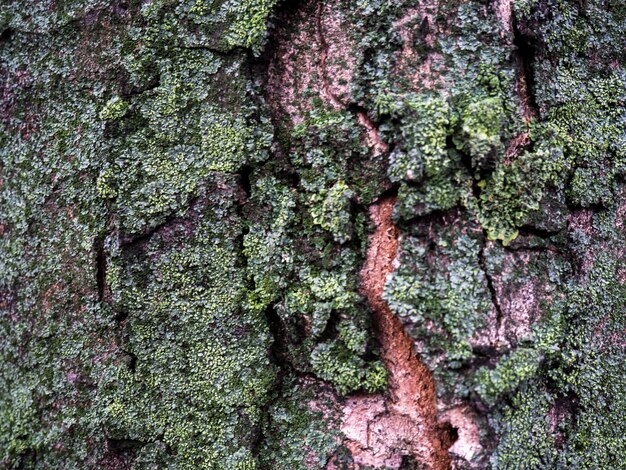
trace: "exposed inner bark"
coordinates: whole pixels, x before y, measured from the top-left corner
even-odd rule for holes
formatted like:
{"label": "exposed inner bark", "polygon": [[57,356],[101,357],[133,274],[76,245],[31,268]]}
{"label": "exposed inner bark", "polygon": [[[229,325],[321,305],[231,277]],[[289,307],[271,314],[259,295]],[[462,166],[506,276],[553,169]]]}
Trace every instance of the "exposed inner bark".
{"label": "exposed inner bark", "polygon": [[345,418],[342,429],[350,441],[347,445],[358,465],[384,466],[398,468],[408,459],[418,462],[421,466],[432,469],[451,468],[447,449],[454,441],[446,427],[437,423],[436,391],[432,374],[416,354],[411,340],[400,321],[392,312],[382,296],[387,275],[392,271],[399,243],[399,232],[392,222],[392,212],[396,197],[388,196],[380,199],[370,207],[370,217],[376,228],[370,240],[366,261],[360,274],[362,293],[368,300],[372,310],[374,329],[380,343],[381,355],[389,374],[389,397],[355,397],[349,400],[344,410]]}
{"label": "exposed inner bark", "polygon": [[[373,315],[373,326],[381,347],[381,356],[389,373],[389,396],[351,396],[344,403],[341,429],[346,438],[344,444],[350,451],[356,468],[406,468],[410,462],[420,468],[439,469],[450,468],[448,449],[455,441],[456,431],[450,423],[438,423],[435,385],[431,373],[415,353],[413,342],[381,296],[387,276],[392,271],[398,248],[400,233],[391,221],[396,195],[385,194],[370,206],[370,217],[376,228],[370,240],[366,263],[361,270],[361,293],[368,299]],[[276,121],[293,125],[305,122],[305,117],[312,105],[307,96],[311,94],[318,96],[328,108],[352,112],[363,130],[363,136],[374,157],[387,154],[389,149],[367,112],[351,95],[351,85],[355,66],[354,49],[343,17],[334,10],[335,1],[317,3],[301,2],[279,13],[280,26],[273,32],[268,60],[267,100],[274,116],[280,116]],[[337,468],[332,458],[326,468]]]}

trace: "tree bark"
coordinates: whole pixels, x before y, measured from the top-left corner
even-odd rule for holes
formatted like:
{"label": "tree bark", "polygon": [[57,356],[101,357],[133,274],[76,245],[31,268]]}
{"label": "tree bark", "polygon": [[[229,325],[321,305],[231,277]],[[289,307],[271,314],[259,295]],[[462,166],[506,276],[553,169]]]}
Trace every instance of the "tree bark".
{"label": "tree bark", "polygon": [[626,457],[626,267],[626,7],[618,0],[21,0],[5,0],[0,7],[0,461],[2,468],[414,469],[621,468]]}

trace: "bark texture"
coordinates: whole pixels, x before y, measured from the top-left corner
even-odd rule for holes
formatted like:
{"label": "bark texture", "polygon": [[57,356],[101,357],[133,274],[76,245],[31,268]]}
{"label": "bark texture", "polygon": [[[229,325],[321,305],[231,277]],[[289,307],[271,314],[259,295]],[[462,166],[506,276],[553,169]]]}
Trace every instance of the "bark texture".
{"label": "bark texture", "polygon": [[626,459],[626,50],[626,8],[622,0],[3,0],[0,5],[0,468],[414,469],[622,468]]}

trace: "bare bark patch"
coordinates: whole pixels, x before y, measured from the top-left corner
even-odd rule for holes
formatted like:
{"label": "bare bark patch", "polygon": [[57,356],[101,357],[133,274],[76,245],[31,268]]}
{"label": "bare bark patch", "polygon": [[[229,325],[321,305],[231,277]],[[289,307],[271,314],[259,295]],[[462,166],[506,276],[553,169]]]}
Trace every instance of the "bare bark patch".
{"label": "bare bark patch", "polygon": [[354,114],[364,133],[366,143],[376,157],[388,152],[388,145],[381,138],[377,127],[364,108],[352,101],[352,85],[356,74],[360,52],[351,33],[354,27],[341,11],[339,0],[332,0],[328,2],[303,2],[294,9],[286,10],[278,15],[278,28],[273,32],[267,82],[267,98],[272,114],[287,122],[288,127],[304,123],[306,114],[313,110],[312,99],[318,98],[328,107],[337,111],[348,110]]}
{"label": "bare bark patch", "polygon": [[311,98],[318,97],[327,105],[337,110],[345,109],[350,99],[351,86],[356,67],[355,53],[358,51],[349,35],[350,26],[339,10],[337,1],[316,3],[304,2],[293,10],[288,10],[279,15],[278,22],[279,26],[273,34],[273,49],[268,70],[267,94],[270,106],[275,116],[287,116],[293,125],[302,123],[307,112],[312,110]]}
{"label": "bare bark patch", "polygon": [[[530,147],[531,143],[530,135],[528,131],[524,131],[512,138],[507,147],[505,152],[505,156],[504,163],[508,165],[512,163],[522,152]],[[523,111],[523,117],[525,122],[530,122],[531,118],[527,111]]]}
{"label": "bare bark patch", "polygon": [[576,415],[578,407],[578,398],[574,395],[568,395],[557,399],[551,408],[548,415],[550,427],[550,432],[554,438],[556,448],[561,449],[564,445],[566,441],[566,436],[564,432],[560,427],[562,422],[572,422]]}
{"label": "bare bark patch", "polygon": [[480,330],[471,338],[470,342],[474,348],[483,350],[487,348],[497,351],[502,351],[516,346],[522,342],[531,338],[532,328],[541,318],[543,314],[543,305],[552,302],[552,297],[548,280],[533,275],[529,268],[540,256],[537,252],[519,250],[514,252],[506,252],[500,271],[489,274],[485,268],[486,275],[491,282],[493,308],[487,319],[486,327]]}
{"label": "bare bark patch", "polygon": [[481,443],[480,434],[481,431],[477,423],[477,416],[470,406],[461,405],[450,408],[443,413],[442,418],[450,423],[452,427],[456,430],[457,436],[456,440],[449,449],[450,455],[466,462],[470,462],[474,461],[476,457],[482,453],[484,449]]}
{"label": "bare bark patch", "polygon": [[[410,82],[414,91],[430,90],[439,87],[443,89],[445,84],[441,70],[444,66],[444,58],[442,54],[436,51],[437,36],[440,32],[436,26],[435,17],[437,13],[438,3],[432,1],[423,3],[420,7],[408,9],[405,15],[393,23],[393,27],[398,33],[402,41],[402,48],[397,61],[395,76],[410,77]],[[422,45],[427,51],[425,55],[420,54],[416,49],[416,43]]]}
{"label": "bare bark patch", "polygon": [[357,114],[357,120],[365,132],[366,143],[373,151],[374,156],[377,156],[388,153],[389,148],[388,144],[381,139],[378,128],[364,111],[359,111]]}
{"label": "bare bark patch", "polygon": [[512,9],[511,0],[496,0],[495,5],[495,13],[498,20],[501,26],[501,36],[504,38],[509,38],[513,31],[512,13]]}
{"label": "bare bark patch", "polygon": [[319,61],[321,73],[321,85],[322,97],[338,109],[345,108],[350,96],[350,89],[356,66],[352,51],[356,50],[347,33],[350,26],[343,21],[340,15],[336,13],[338,5],[334,1],[326,4],[319,3],[316,14],[316,28],[317,40],[321,48],[321,52]]}
{"label": "bare bark patch", "polygon": [[615,219],[615,227],[622,232],[626,233],[626,189],[622,188],[619,195],[619,202],[616,210]]}
{"label": "bare bark patch", "polygon": [[344,407],[344,417],[341,429],[347,437],[346,445],[351,451],[356,465],[360,468],[365,466],[399,468],[407,458],[412,458],[425,468],[438,469],[451,468],[447,448],[450,443],[437,420],[436,392],[432,374],[416,354],[412,341],[398,318],[394,315],[382,297],[387,275],[392,271],[398,248],[400,233],[391,220],[395,196],[381,198],[370,207],[370,217],[376,228],[370,240],[366,261],[360,273],[362,294],[366,297],[372,310],[373,324],[380,346],[382,359],[388,371],[389,395],[384,397],[359,396],[350,398]]}

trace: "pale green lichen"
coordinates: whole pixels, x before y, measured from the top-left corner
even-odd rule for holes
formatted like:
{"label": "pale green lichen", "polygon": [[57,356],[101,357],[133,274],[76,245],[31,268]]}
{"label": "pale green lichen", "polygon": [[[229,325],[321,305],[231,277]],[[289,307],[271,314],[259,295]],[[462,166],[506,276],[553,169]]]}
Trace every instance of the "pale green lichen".
{"label": "pale green lichen", "polygon": [[[467,236],[441,227],[437,244],[434,248],[427,240],[422,241],[416,237],[408,237],[403,240],[401,247],[400,268],[390,276],[385,286],[384,297],[391,309],[405,321],[415,326],[410,330],[412,334],[427,337],[422,354],[431,366],[435,366],[440,359],[440,355],[444,350],[448,361],[455,362],[471,357],[472,351],[469,341],[473,334],[484,325],[490,306],[490,302],[485,275],[479,263],[479,242]],[[430,323],[438,326],[436,330],[428,329]]]}
{"label": "pale green lichen", "polygon": [[395,97],[396,108],[388,114],[400,116],[405,124],[401,131],[402,135],[406,140],[406,148],[391,155],[388,173],[391,181],[399,181],[404,179],[410,181],[419,181],[424,176],[431,178],[435,178],[440,175],[448,175],[451,168],[452,162],[448,157],[446,149],[446,138],[448,134],[449,118],[449,110],[448,103],[442,97],[418,96],[411,96],[402,98]]}
{"label": "pale green lichen", "polygon": [[332,382],[339,393],[346,394],[355,391],[363,390],[368,393],[375,393],[383,391],[387,384],[387,372],[381,361],[368,364],[362,359],[347,348],[343,342],[339,341],[329,343],[322,343],[313,350],[311,358],[313,369],[321,379]]}
{"label": "pale green lichen", "polygon": [[558,145],[549,145],[555,141],[544,134],[547,144],[537,144],[538,148],[532,152],[525,151],[511,163],[498,163],[494,171],[485,179],[478,182],[481,190],[479,200],[478,218],[487,232],[487,236],[493,240],[501,240],[506,246],[518,236],[518,228],[525,224],[531,214],[539,210],[541,201],[548,186],[559,187],[562,183],[562,177],[569,169],[569,162]]}
{"label": "pale green lichen", "polygon": [[252,49],[255,53],[259,54],[267,33],[267,27],[270,15],[274,6],[277,4],[277,0],[245,0],[241,1],[230,1],[225,3],[223,8],[227,8],[230,14],[235,14],[236,18],[230,27],[226,37],[229,45],[234,46],[240,46]]}
{"label": "pale green lichen", "polygon": [[350,212],[351,198],[355,195],[345,182],[340,180],[336,183],[328,190],[323,190],[311,196],[311,215],[314,223],[320,226],[333,235],[334,240],[340,243],[344,243],[351,239],[351,216]]}
{"label": "pale green lichen", "polygon": [[121,118],[125,115],[128,110],[129,104],[117,96],[110,99],[102,109],[99,114],[100,119],[107,121],[112,121],[117,120]]}
{"label": "pale green lichen", "polygon": [[[261,417],[260,409],[274,380],[267,353],[269,339],[262,313],[242,310],[241,306],[245,293],[242,273],[237,267],[237,253],[230,242],[214,243],[215,237],[224,236],[236,221],[225,217],[219,220],[207,220],[198,227],[194,236],[184,248],[160,246],[159,236],[146,247],[146,253],[122,254],[110,261],[119,265],[122,291],[113,295],[120,299],[114,307],[127,313],[131,319],[125,349],[136,361],[131,370],[121,371],[100,396],[108,411],[106,419],[115,435],[129,434],[144,443],[159,437],[178,452],[176,458],[181,466],[198,465],[209,468],[226,462],[232,469],[237,465],[251,465],[255,460],[250,451],[251,439],[247,429],[258,424]],[[153,262],[148,262],[148,253],[160,252]],[[234,434],[240,436],[236,442],[231,441]],[[229,318],[237,318],[236,327]],[[234,420],[235,409],[240,418]]]}

